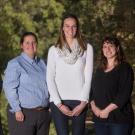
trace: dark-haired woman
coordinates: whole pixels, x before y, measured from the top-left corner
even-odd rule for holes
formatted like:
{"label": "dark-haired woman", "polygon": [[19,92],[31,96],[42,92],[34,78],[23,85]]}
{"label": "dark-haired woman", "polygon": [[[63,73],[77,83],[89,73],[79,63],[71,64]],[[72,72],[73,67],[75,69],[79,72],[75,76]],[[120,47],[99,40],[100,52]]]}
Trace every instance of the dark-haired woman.
{"label": "dark-haired woman", "polygon": [[9,103],[9,106],[7,110],[8,118],[9,131],[10,135],[49,135],[49,131],[50,117],[48,109],[48,102],[49,104],[48,97],[48,91],[46,83],[46,66],[43,60],[38,57],[37,56],[37,44],[38,42],[37,37],[34,33],[30,32],[25,32],[22,36],[20,40],[20,46],[22,49],[22,54],[13,59],[9,61],[7,67],[5,71],[5,75],[3,85],[5,93]]}
{"label": "dark-haired woman", "polygon": [[89,97],[88,95],[90,91],[91,82],[93,67],[93,50],[91,45],[90,44],[86,44],[83,39],[79,29],[79,24],[78,20],[76,16],[69,14],[71,15],[68,15],[63,18],[60,30],[60,34],[57,42],[55,46],[52,46],[49,50],[48,56],[47,73],[47,79],[48,89],[50,93],[51,102],[50,105],[56,129],[58,135],[69,135],[69,120],[71,120],[72,124],[72,134],[75,135],[84,135],[85,127],[85,122],[87,107],[87,105]]}
{"label": "dark-haired woman", "polygon": [[133,75],[133,71],[130,65],[125,60],[124,54],[122,48],[118,39],[114,37],[105,37],[102,43],[101,54],[101,63],[94,76],[92,82],[91,103],[90,101],[91,106],[94,116],[93,118],[95,123],[94,125],[96,133],[96,135],[131,135],[133,124],[134,115],[131,103],[131,95],[133,88],[133,82],[134,78]]}

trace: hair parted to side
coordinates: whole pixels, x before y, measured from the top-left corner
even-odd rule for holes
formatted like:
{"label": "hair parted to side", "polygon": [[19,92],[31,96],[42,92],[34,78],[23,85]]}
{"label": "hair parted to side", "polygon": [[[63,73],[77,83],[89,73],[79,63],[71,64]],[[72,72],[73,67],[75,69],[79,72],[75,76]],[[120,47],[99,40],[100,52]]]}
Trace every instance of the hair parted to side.
{"label": "hair parted to side", "polygon": [[25,37],[29,36],[33,36],[38,44],[38,39],[35,33],[31,32],[24,32],[21,36],[20,41],[20,45],[23,44],[24,40]]}
{"label": "hair parted to side", "polygon": [[63,30],[63,27],[65,19],[69,18],[73,18],[76,22],[77,29],[75,37],[77,40],[79,44],[82,49],[82,50],[86,50],[87,48],[86,44],[84,40],[80,31],[79,21],[77,17],[75,15],[71,14],[66,14],[63,18],[61,23],[59,36],[57,41],[55,45],[55,46],[60,48],[61,50],[63,46],[66,42],[67,43]]}
{"label": "hair parted to side", "polygon": [[117,49],[116,57],[115,60],[117,63],[117,65],[121,64],[123,61],[127,61],[126,60],[122,47],[120,42],[119,39],[113,36],[109,36],[105,37],[102,41],[101,52],[101,59],[100,64],[101,68],[103,68],[105,70],[107,66],[107,58],[104,56],[102,48],[103,48],[103,44],[106,42],[111,44],[114,45]]}

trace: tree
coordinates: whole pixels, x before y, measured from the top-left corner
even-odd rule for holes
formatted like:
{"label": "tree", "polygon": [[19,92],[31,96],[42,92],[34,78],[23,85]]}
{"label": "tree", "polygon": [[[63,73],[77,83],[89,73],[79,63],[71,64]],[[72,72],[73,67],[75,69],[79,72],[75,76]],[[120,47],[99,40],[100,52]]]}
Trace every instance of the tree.
{"label": "tree", "polygon": [[0,52],[1,50],[0,57],[0,62],[2,66],[0,70],[1,71],[3,71],[4,67],[5,67],[8,60],[17,55],[20,51],[19,41],[20,37],[21,34],[26,31],[31,31],[36,33],[38,37],[39,41],[39,55],[42,56],[46,54],[46,51],[50,44],[54,43],[56,37],[59,30],[60,18],[64,10],[63,6],[58,2],[54,0],[47,0],[49,1],[41,0],[32,0],[28,1],[24,0],[17,0],[19,1],[13,0],[10,1],[6,0],[2,0],[4,1],[0,1],[0,29],[0,33],[2,33],[0,36]]}

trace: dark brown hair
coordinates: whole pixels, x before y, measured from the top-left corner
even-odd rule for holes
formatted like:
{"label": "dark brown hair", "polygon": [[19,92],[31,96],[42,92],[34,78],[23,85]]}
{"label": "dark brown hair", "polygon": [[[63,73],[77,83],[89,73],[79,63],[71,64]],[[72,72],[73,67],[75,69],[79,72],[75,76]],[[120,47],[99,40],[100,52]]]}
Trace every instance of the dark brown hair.
{"label": "dark brown hair", "polygon": [[79,44],[82,49],[82,50],[86,50],[87,47],[85,42],[83,38],[82,37],[80,30],[78,18],[74,15],[72,14],[68,14],[64,16],[61,23],[60,32],[57,42],[55,46],[60,48],[61,50],[65,42],[66,44],[67,42],[65,38],[65,36],[63,30],[64,20],[68,18],[72,18],[76,21],[77,29],[75,37],[77,38]]}
{"label": "dark brown hair", "polygon": [[101,55],[101,59],[100,63],[101,61],[100,65],[102,69],[103,68],[105,70],[107,66],[107,59],[104,55],[103,52],[102,48],[103,50],[103,46],[105,42],[109,43],[113,45],[118,49],[116,55],[115,61],[117,62],[117,65],[121,63],[126,60],[123,50],[121,46],[121,44],[119,40],[117,39],[119,38],[113,37],[108,36],[106,37],[102,40]]}
{"label": "dark brown hair", "polygon": [[38,44],[38,40],[36,34],[35,34],[32,32],[26,32],[24,33],[23,33],[20,39],[20,45],[23,44],[24,40],[25,37],[28,36],[33,36]]}

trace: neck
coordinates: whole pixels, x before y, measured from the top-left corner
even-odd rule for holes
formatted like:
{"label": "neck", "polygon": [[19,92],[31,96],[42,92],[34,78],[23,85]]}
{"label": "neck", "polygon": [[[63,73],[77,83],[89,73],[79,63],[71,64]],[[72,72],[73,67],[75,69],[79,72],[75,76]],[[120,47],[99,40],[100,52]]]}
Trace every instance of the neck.
{"label": "neck", "polygon": [[31,54],[27,55],[32,59],[34,60],[35,59],[35,55],[29,55]]}
{"label": "neck", "polygon": [[115,60],[113,59],[109,59],[108,62],[107,66],[109,67],[115,65]]}
{"label": "neck", "polygon": [[117,65],[117,61],[115,61],[115,58],[110,59],[106,60],[108,61],[107,68],[105,69],[109,70],[112,69]]}
{"label": "neck", "polygon": [[74,38],[66,38],[67,44],[68,42],[69,47],[71,47],[73,42]]}

